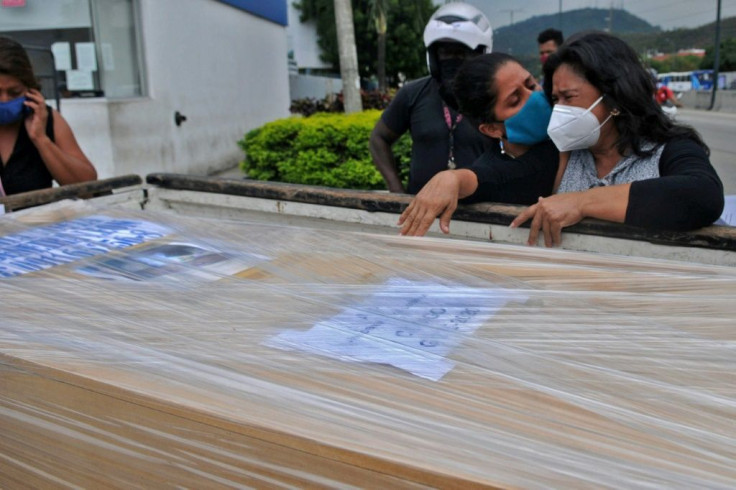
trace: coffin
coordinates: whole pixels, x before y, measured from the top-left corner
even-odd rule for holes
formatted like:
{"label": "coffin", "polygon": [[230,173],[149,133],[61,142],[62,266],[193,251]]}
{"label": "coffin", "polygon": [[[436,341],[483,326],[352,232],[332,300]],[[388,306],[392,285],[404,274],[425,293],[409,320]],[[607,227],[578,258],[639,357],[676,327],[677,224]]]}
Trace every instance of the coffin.
{"label": "coffin", "polygon": [[43,205],[0,218],[0,434],[0,487],[186,488],[255,487],[474,488],[594,487],[727,488],[736,486],[736,354],[736,268],[728,266],[432,237],[415,238],[315,227],[313,222],[284,224],[188,215],[156,206],[144,209],[108,197]]}

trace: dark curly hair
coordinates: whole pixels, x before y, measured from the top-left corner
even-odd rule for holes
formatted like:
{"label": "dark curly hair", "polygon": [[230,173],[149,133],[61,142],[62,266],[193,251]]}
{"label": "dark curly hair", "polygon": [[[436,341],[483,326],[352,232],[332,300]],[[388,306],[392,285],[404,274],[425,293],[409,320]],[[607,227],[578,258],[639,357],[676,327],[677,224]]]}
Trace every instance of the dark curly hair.
{"label": "dark curly hair", "polygon": [[482,123],[496,122],[496,118],[493,112],[497,99],[497,89],[495,85],[495,75],[502,66],[510,62],[522,64],[512,56],[504,53],[492,52],[467,59],[462,65],[456,74],[453,85],[453,90],[461,113],[471,121],[476,126]]}
{"label": "dark curly hair", "polygon": [[544,66],[544,91],[551,101],[553,74],[563,64],[568,66],[600,91],[603,96],[603,101],[610,110],[618,110],[620,114],[612,119],[619,133],[619,138],[616,144],[620,154],[625,154],[631,151],[640,156],[650,155],[652,151],[645,151],[642,147],[646,141],[661,144],[676,138],[689,138],[700,144],[709,155],[709,149],[700,136],[693,128],[675,123],[663,112],[654,97],[655,87],[652,77],[644,67],[634,50],[622,40],[610,34],[602,32],[583,32],[570,37],[555,53],[551,54]]}
{"label": "dark curly hair", "polygon": [[21,44],[8,37],[0,36],[0,74],[2,74],[14,77],[21,81],[28,89],[40,89],[40,86],[35,76],[28,54]]}
{"label": "dark curly hair", "polygon": [[564,41],[563,33],[559,30],[553,28],[549,28],[539,33],[537,39],[537,43],[541,44],[545,43],[550,40],[554,41],[557,46],[560,46]]}

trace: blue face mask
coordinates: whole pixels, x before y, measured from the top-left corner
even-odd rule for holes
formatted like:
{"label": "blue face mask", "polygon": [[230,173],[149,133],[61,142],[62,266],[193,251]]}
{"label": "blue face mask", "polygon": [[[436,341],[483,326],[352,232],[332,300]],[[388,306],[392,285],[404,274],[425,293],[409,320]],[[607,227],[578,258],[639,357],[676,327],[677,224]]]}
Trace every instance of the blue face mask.
{"label": "blue face mask", "polygon": [[507,140],[511,143],[526,145],[533,145],[543,141],[548,138],[547,130],[552,112],[552,108],[543,92],[539,91],[535,91],[530,95],[522,109],[513,116],[504,121]]}
{"label": "blue face mask", "polygon": [[20,119],[24,114],[25,105],[24,104],[26,97],[22,96],[6,102],[0,102],[0,125],[3,125],[13,123]]}

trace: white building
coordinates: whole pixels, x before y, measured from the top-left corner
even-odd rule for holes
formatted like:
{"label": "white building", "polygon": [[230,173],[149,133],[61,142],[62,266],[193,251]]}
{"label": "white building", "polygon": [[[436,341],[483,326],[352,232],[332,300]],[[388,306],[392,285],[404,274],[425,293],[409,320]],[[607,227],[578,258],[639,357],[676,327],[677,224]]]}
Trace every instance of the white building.
{"label": "white building", "polygon": [[330,94],[339,93],[342,89],[342,81],[337,72],[331,76],[325,76],[324,72],[330,70],[331,66],[321,60],[321,52],[319,47],[316,25],[315,21],[300,22],[300,11],[295,7],[293,1],[288,2],[288,23],[287,34],[291,69],[289,75],[290,92],[292,100],[310,97],[320,99]]}
{"label": "white building", "polygon": [[[4,0],[0,9],[0,34],[9,35],[27,46],[52,47],[65,96],[61,101],[61,111],[72,127],[80,144],[97,168],[100,178],[133,173],[143,176],[152,172],[172,172],[204,175],[236,165],[244,156],[236,142],[248,131],[274,119],[288,116],[290,105],[287,44],[287,0]],[[174,118],[177,113],[187,118]]]}

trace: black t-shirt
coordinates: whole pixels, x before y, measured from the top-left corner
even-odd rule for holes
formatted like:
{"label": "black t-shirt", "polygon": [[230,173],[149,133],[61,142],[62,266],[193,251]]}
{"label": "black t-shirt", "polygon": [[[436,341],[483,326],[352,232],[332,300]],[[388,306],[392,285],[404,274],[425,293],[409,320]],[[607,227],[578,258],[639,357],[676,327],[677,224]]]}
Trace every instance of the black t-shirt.
{"label": "black t-shirt", "polygon": [[[409,130],[412,138],[412,152],[408,192],[415,194],[437,173],[447,169],[450,150],[450,132],[444,115],[443,101],[440,96],[438,83],[432,77],[425,77],[409,83],[401,88],[382,115],[382,120],[390,130],[400,135]],[[468,168],[490,145],[490,139],[483,135],[463,117],[454,131],[454,152],[456,168]],[[450,109],[451,121],[455,122],[458,115],[457,111]]]}
{"label": "black t-shirt", "polygon": [[703,148],[691,139],[679,138],[666,143],[659,162],[660,177],[633,182],[630,188],[628,205],[624,223],[651,229],[690,230],[713,224],[722,213],[724,205],[723,185]]}
{"label": "black t-shirt", "polygon": [[[43,161],[37,149],[29,137],[24,123],[21,122],[18,137],[8,162],[0,162],[0,179],[6,194],[8,195],[51,187],[53,183],[53,178]],[[54,142],[54,131],[52,109],[48,106],[49,113],[46,128],[46,135]]]}
{"label": "black t-shirt", "polygon": [[478,188],[475,193],[463,200],[464,203],[483,202],[492,202],[529,205],[536,203],[539,197],[549,196],[552,192],[555,178],[559,164],[559,153],[552,140],[546,140],[533,146],[517,158],[512,158],[507,155],[501,154],[497,141],[493,139],[495,143],[480,157],[475,161],[469,169],[475,173],[478,179]]}

